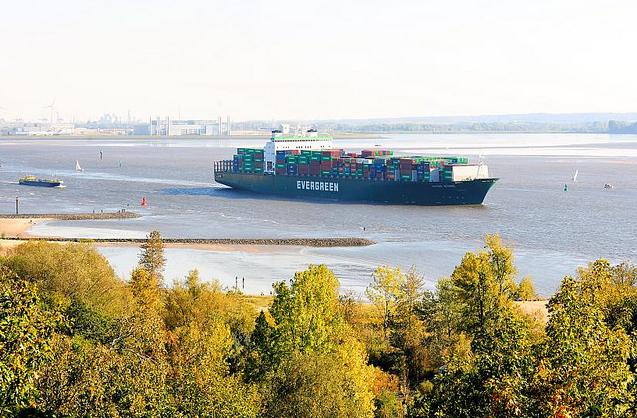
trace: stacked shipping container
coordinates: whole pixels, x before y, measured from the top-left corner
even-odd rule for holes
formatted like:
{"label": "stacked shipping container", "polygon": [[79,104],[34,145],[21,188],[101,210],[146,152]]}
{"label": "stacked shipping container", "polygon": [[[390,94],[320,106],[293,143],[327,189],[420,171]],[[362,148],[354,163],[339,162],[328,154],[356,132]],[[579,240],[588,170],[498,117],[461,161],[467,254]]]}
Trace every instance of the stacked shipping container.
{"label": "stacked shipping container", "polygon": [[[339,149],[317,151],[297,150],[277,151],[274,169],[275,175],[306,176],[340,178],[349,178],[380,181],[426,182],[433,181],[440,181],[449,182],[453,181],[453,166],[459,164],[467,164],[467,157],[447,157],[429,156],[407,157],[393,157],[393,151],[380,149],[363,150],[360,155],[355,153],[345,153]],[[263,149],[238,148],[232,162],[232,171],[238,173],[264,173]],[[436,171],[436,176],[432,176],[432,171]]]}
{"label": "stacked shipping container", "polygon": [[263,149],[241,148],[237,148],[237,154],[233,158],[233,171],[243,173],[263,173],[264,169],[264,154]]}

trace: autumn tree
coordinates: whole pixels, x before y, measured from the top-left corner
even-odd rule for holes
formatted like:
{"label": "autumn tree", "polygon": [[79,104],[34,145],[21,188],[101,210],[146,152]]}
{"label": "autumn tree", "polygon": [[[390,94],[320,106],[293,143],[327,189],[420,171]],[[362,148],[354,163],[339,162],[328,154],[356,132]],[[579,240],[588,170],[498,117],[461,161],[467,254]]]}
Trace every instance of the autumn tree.
{"label": "autumn tree", "polygon": [[520,282],[517,287],[515,296],[517,300],[526,301],[532,301],[537,299],[537,294],[532,280],[529,276],[525,276]]}
{"label": "autumn tree", "polygon": [[[261,401],[255,386],[243,382],[241,374],[231,374],[230,361],[237,348],[232,328],[237,324],[234,313],[228,312],[233,302],[232,297],[221,292],[219,286],[201,282],[197,270],[192,270],[183,282],[177,282],[173,288],[166,290],[166,303],[164,317],[167,333],[167,354],[171,369],[169,383],[178,413],[187,416],[216,416],[255,417],[261,408]],[[250,317],[254,321],[254,313]],[[237,312],[236,317],[242,316]]]}
{"label": "autumn tree", "polygon": [[119,416],[131,412],[124,404],[121,394],[131,391],[132,388],[120,387],[121,375],[127,373],[127,356],[109,346],[88,340],[79,335],[71,336],[56,334],[52,340],[51,359],[40,370],[38,381],[38,388],[40,395],[38,402],[38,409],[52,416]]}
{"label": "autumn tree", "polygon": [[130,303],[128,292],[124,283],[117,277],[105,258],[90,245],[83,243],[58,244],[41,241],[29,241],[14,248],[1,262],[17,274],[34,282],[50,304],[55,304],[72,309],[77,308],[95,312],[100,315],[113,316],[119,315],[126,311]]}
{"label": "autumn tree", "polygon": [[165,346],[166,332],[162,316],[164,308],[164,304],[158,277],[141,267],[132,272],[129,285],[133,298],[133,308],[131,314],[121,319],[118,334],[110,345],[120,352],[125,353],[119,366],[112,377],[114,386],[118,387],[120,399],[119,407],[126,411],[126,414],[137,415],[144,413],[152,415],[163,415],[169,413],[172,407],[167,381],[170,370]]}
{"label": "autumn tree", "polygon": [[139,256],[139,265],[151,274],[157,277],[161,285],[163,286],[163,273],[165,265],[164,245],[159,231],[155,230],[149,233],[145,242],[141,246],[141,252]]}
{"label": "autumn tree", "polygon": [[42,396],[38,405],[40,410],[56,415],[95,416],[227,416],[254,417],[262,406],[255,387],[244,384],[240,374],[233,375],[229,370],[228,357],[234,346],[229,326],[225,321],[223,303],[218,302],[223,296],[218,288],[199,282],[196,272],[172,289],[161,289],[156,277],[141,267],[132,273],[128,286],[132,297],[130,311],[110,322],[112,329],[107,338],[94,339],[92,334],[73,327],[70,336],[58,335],[54,338],[51,362],[42,368],[38,386]]}
{"label": "autumn tree", "polygon": [[366,296],[376,308],[379,314],[383,332],[384,338],[387,339],[391,321],[397,307],[397,300],[401,291],[405,278],[399,268],[393,269],[386,266],[382,266],[377,268],[372,276],[372,281],[365,291]]}

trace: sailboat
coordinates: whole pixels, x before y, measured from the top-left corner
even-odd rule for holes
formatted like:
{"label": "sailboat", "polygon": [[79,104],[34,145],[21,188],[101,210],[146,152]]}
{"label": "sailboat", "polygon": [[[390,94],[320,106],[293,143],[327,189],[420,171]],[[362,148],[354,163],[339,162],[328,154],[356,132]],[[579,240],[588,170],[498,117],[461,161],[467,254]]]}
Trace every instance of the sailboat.
{"label": "sailboat", "polygon": [[76,160],[75,170],[79,172],[82,172],[83,170],[81,166],[80,165],[78,160]]}
{"label": "sailboat", "polygon": [[577,181],[578,172],[577,168],[572,178],[572,181],[575,182]]}

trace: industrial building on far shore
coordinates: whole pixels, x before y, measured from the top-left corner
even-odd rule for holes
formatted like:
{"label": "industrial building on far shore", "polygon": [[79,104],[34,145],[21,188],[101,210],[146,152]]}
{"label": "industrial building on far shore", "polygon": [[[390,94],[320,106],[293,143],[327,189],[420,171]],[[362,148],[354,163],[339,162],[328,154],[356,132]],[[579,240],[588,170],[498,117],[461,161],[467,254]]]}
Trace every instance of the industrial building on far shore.
{"label": "industrial building on far shore", "polygon": [[239,129],[236,133],[232,128],[230,118],[226,116],[225,120],[220,117],[215,120],[173,119],[169,117],[161,118],[149,118],[146,122],[139,120],[133,120],[129,117],[126,122],[114,115],[106,114],[96,121],[78,122],[67,122],[60,119],[48,121],[44,119],[32,122],[19,119],[12,121],[0,120],[0,136],[6,135],[11,136],[126,136],[130,135],[143,136],[228,136],[236,134],[243,135],[261,134],[263,132]]}
{"label": "industrial building on far shore", "polygon": [[169,117],[163,118],[158,117],[149,121],[149,135],[154,136],[198,136],[231,135],[231,122],[229,116],[224,123],[221,117],[216,120],[176,120]]}

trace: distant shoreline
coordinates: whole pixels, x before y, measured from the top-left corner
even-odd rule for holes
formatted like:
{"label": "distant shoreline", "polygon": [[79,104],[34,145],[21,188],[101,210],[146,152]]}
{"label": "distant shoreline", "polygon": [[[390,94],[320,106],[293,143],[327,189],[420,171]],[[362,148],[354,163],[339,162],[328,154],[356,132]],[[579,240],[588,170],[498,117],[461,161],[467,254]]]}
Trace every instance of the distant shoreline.
{"label": "distant shoreline", "polygon": [[[460,129],[456,130],[396,130],[369,132],[340,132],[331,134],[335,140],[364,139],[385,139],[389,135],[475,135],[503,135],[522,134],[526,135],[545,134],[563,134],[598,135],[602,134],[611,135],[634,135],[634,132],[613,132],[606,130],[562,130],[558,129],[550,130],[474,130]],[[270,135],[245,135],[219,136],[195,135],[161,136],[139,135],[96,135],[36,135],[32,136],[24,135],[0,135],[0,140],[108,140],[184,140],[219,141],[234,140],[238,141],[261,140],[266,141],[270,139]]]}
{"label": "distant shoreline", "polygon": [[[230,140],[266,140],[270,139],[270,134],[258,135],[234,135],[230,136],[204,135],[156,136],[144,135],[93,135],[35,135],[31,136],[27,135],[0,135],[0,140],[30,140],[34,139],[55,140],[84,140],[88,139],[95,140],[110,139],[128,140],[145,139],[152,140],[173,139],[178,140],[182,139],[187,140],[201,140],[210,141],[221,140],[225,141]],[[355,139],[381,139],[383,135],[397,133],[395,132],[381,133],[373,132],[375,133],[356,132],[350,133],[342,132],[333,134],[334,139],[340,140]]]}

